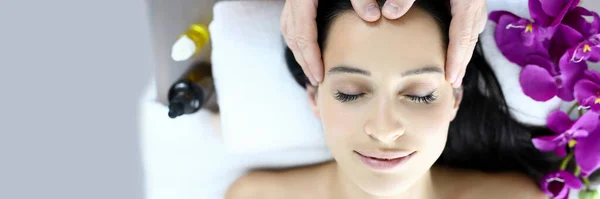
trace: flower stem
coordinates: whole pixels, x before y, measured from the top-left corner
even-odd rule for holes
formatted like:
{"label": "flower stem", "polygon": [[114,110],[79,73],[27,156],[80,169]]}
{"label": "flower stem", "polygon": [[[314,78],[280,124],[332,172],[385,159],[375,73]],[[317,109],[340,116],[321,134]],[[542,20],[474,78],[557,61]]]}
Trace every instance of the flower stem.
{"label": "flower stem", "polygon": [[572,150],[563,160],[560,166],[560,170],[565,170],[569,161],[570,161],[574,154]]}
{"label": "flower stem", "polygon": [[581,117],[583,114],[583,109],[579,109],[578,112],[579,113],[579,117]]}
{"label": "flower stem", "polygon": [[580,105],[576,102],[569,108],[569,109],[567,113],[569,116],[571,114],[574,109],[578,106]]}
{"label": "flower stem", "polygon": [[581,169],[578,165],[575,169],[574,174],[575,176],[579,176],[581,172]]}
{"label": "flower stem", "polygon": [[589,180],[588,177],[584,177],[582,178],[587,190],[590,190],[591,189],[591,185]]}

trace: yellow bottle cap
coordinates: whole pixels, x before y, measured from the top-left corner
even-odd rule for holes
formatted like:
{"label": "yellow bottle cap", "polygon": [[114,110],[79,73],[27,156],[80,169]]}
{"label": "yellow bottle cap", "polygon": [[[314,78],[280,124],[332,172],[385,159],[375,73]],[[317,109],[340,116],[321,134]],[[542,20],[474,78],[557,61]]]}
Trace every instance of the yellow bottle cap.
{"label": "yellow bottle cap", "polygon": [[173,60],[178,61],[184,61],[190,58],[199,52],[208,42],[210,38],[209,32],[207,26],[196,24],[192,24],[188,29],[175,43],[172,48],[171,56]]}

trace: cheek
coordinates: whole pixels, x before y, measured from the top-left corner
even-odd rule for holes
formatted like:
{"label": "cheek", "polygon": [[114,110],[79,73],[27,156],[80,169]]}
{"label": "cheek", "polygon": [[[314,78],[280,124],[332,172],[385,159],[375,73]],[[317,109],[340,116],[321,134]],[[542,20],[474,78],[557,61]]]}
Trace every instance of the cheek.
{"label": "cheek", "polygon": [[415,128],[412,132],[419,132],[412,135],[417,138],[419,144],[418,148],[426,158],[425,162],[429,165],[436,161],[444,150],[448,136],[448,129],[450,125],[450,113],[453,104],[451,103],[444,102],[428,108],[427,111],[422,111],[418,114],[414,114],[411,121],[411,128]]}
{"label": "cheek", "polygon": [[406,127],[408,132],[420,132],[419,134],[423,136],[440,136],[447,132],[447,128],[450,121],[450,114],[451,108],[445,104],[436,104],[434,105],[425,105],[417,107],[413,107],[407,108],[405,117],[408,123]]}
{"label": "cheek", "polygon": [[405,102],[403,113],[397,113],[403,115],[407,122],[408,123],[406,127],[407,132],[418,132],[419,136],[432,137],[446,137],[453,110],[454,100],[449,92],[445,92],[434,104],[415,104],[411,102]]}
{"label": "cheek", "polygon": [[443,150],[445,146],[448,134],[450,119],[450,112],[452,111],[453,103],[452,105],[453,100],[449,100],[440,103],[428,105],[416,105],[420,107],[414,107],[406,108],[405,119],[406,117],[407,123],[406,130],[415,146],[417,148],[432,160],[437,159]]}
{"label": "cheek", "polygon": [[[351,143],[355,143],[359,141],[361,133],[364,128],[364,114],[361,114],[361,111],[347,104],[343,104],[324,93],[318,94],[321,96],[318,100],[319,111],[324,132],[325,138],[333,153],[335,153],[336,148],[340,148],[340,150],[347,150],[347,148],[351,147]],[[341,149],[342,146],[345,149]]]}

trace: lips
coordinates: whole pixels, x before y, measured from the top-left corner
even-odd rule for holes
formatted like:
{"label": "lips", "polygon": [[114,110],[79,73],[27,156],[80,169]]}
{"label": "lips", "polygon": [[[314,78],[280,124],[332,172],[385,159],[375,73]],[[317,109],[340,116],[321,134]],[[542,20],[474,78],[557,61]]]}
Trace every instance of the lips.
{"label": "lips", "polygon": [[371,168],[375,170],[381,171],[392,170],[405,164],[415,152],[413,151],[389,152],[384,153],[374,152],[362,152],[354,151],[360,158],[362,163]]}

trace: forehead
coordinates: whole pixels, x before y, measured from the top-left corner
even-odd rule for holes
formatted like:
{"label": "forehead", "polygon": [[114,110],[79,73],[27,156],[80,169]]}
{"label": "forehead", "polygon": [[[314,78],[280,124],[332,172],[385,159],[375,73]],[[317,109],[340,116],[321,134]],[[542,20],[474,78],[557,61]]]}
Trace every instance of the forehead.
{"label": "forehead", "polygon": [[390,20],[383,18],[375,22],[371,23],[363,21],[353,12],[346,12],[335,18],[329,30],[323,54],[326,69],[340,65],[349,65],[369,68],[376,67],[390,68],[392,66],[396,69],[400,65],[407,69],[416,68],[425,65],[430,65],[444,67],[446,47],[443,41],[442,33],[437,23],[434,18],[424,11],[420,9],[411,9],[406,15],[397,20]]}

